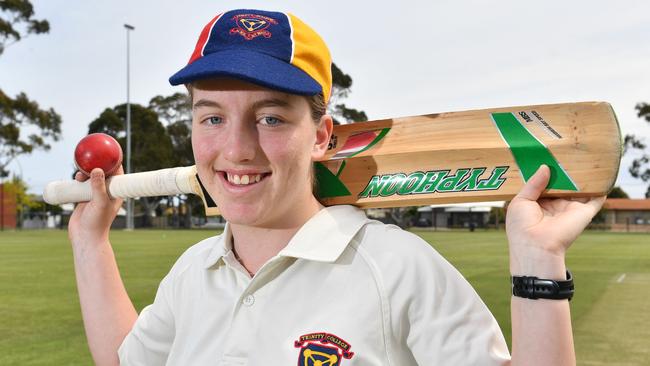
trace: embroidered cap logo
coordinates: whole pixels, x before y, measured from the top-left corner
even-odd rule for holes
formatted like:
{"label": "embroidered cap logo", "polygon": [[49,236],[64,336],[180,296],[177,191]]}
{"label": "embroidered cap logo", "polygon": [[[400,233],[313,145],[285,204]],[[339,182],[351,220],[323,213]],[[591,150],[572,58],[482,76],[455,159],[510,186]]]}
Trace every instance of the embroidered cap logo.
{"label": "embroidered cap logo", "polygon": [[272,24],[275,25],[279,23],[276,20],[269,17],[253,14],[241,14],[233,17],[233,21],[236,23],[237,27],[230,30],[230,34],[238,34],[242,36],[247,40],[251,40],[259,36],[262,36],[266,38],[271,38],[272,33],[266,29]]}

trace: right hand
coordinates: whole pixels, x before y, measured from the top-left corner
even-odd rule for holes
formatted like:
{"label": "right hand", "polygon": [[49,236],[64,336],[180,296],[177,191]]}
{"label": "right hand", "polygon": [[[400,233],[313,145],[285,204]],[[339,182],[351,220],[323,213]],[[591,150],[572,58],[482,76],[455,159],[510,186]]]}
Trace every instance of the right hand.
{"label": "right hand", "polygon": [[[73,245],[92,242],[107,241],[111,225],[116,216],[119,209],[122,205],[123,199],[111,199],[107,192],[105,177],[103,171],[99,168],[95,168],[91,173],[90,178],[79,172],[76,173],[75,180],[82,182],[90,179],[92,193],[92,197],[91,201],[77,204],[70,218],[68,229],[68,236]],[[113,175],[117,175],[124,174],[123,168],[121,165]]]}

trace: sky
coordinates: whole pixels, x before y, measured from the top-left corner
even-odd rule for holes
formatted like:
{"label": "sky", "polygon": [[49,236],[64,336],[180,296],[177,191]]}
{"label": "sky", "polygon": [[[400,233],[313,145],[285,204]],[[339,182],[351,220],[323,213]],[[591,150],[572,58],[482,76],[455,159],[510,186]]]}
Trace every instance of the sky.
{"label": "sky", "polygon": [[[11,97],[23,91],[43,108],[54,108],[62,117],[62,137],[49,151],[18,157],[8,168],[22,176],[33,193],[40,193],[49,181],[69,178],[73,169],[73,153],[76,143],[87,134],[88,124],[105,109],[126,102],[126,22],[136,28],[131,34],[131,102],[146,105],[155,95],[169,95],[185,89],[170,86],[167,78],[187,63],[202,27],[219,12],[235,8],[254,8],[292,12],[313,27],[328,43],[335,63],[353,78],[352,92],[345,104],[365,111],[373,119],[494,107],[585,101],[607,101],[612,104],[620,122],[622,134],[636,134],[650,144],[650,124],[636,117],[635,104],[650,101],[650,2],[591,0],[559,1],[382,1],[190,1],[152,0],[130,1],[32,0],[37,19],[46,18],[52,27],[48,34],[30,36],[8,47],[0,57],[0,88]],[[647,184],[631,177],[627,170],[633,155],[623,157],[617,183],[633,198],[643,198]]]}

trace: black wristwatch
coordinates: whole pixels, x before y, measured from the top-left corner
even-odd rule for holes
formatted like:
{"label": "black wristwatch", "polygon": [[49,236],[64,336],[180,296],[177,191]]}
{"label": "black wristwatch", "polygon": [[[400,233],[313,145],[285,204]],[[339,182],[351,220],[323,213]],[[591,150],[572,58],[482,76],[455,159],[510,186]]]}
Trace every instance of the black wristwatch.
{"label": "black wristwatch", "polygon": [[567,269],[566,273],[567,279],[563,281],[559,281],[546,279],[539,279],[538,277],[520,276],[511,276],[512,294],[515,296],[531,299],[566,299],[571,300],[574,293],[574,286],[571,272]]}

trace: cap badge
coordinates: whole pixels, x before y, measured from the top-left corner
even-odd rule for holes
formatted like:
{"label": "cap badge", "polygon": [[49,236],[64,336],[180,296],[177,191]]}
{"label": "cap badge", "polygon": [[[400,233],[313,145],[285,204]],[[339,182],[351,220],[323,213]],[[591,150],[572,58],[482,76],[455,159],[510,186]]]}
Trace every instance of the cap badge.
{"label": "cap badge", "polygon": [[275,25],[279,23],[275,19],[255,14],[241,14],[233,17],[232,20],[236,23],[237,27],[231,29],[229,34],[238,34],[242,36],[247,40],[251,40],[259,36],[262,36],[266,38],[271,38],[272,34],[267,29],[271,24]]}

